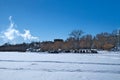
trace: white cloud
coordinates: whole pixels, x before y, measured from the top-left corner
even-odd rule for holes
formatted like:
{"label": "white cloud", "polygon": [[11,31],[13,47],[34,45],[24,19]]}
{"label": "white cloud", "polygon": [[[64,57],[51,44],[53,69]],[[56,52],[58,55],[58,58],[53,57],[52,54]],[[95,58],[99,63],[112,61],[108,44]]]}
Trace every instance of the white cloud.
{"label": "white cloud", "polygon": [[13,28],[14,26],[14,24],[12,20],[12,16],[9,16],[10,25],[9,28]]}
{"label": "white cloud", "polygon": [[38,40],[38,37],[36,37],[32,36],[29,30],[24,30],[25,33],[20,35],[22,36],[21,37],[25,38],[23,39],[26,40]]}
{"label": "white cloud", "polygon": [[27,42],[25,41],[29,42],[33,41],[37,41],[40,39],[37,37],[35,37],[31,35],[30,30],[24,30],[24,33],[22,33],[18,30],[14,28],[15,25],[13,21],[12,20],[12,16],[9,17],[10,24],[8,28],[9,29],[5,29],[7,30],[1,32],[0,37],[0,39],[4,41],[4,43],[8,42],[13,43],[17,43],[18,40],[21,39],[21,42]]}

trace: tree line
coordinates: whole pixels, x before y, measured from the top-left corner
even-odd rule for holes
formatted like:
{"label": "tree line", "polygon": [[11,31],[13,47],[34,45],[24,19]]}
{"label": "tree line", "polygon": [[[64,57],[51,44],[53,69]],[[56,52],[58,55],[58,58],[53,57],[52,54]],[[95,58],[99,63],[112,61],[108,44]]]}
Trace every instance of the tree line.
{"label": "tree line", "polygon": [[81,30],[72,30],[74,31],[70,32],[69,36],[66,40],[60,39],[54,39],[54,41],[50,41],[36,42],[26,43],[16,44],[12,45],[14,44],[5,43],[4,45],[0,46],[0,51],[23,51],[21,52],[29,51],[42,52],[49,51],[47,52],[54,51],[67,51],[65,52],[69,51],[68,52],[71,50],[88,49],[92,49],[105,50],[110,50],[114,48],[116,48],[117,45],[119,45],[118,42],[118,40],[120,36],[118,35],[117,34],[117,30],[114,30],[112,33],[104,32],[97,34],[94,36],[93,36],[90,34],[88,34],[84,35],[84,32]]}

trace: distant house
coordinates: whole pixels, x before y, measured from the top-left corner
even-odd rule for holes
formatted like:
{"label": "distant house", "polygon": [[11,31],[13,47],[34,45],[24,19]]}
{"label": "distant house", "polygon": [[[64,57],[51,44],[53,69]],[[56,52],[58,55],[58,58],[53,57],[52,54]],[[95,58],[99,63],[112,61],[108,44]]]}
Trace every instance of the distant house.
{"label": "distant house", "polygon": [[64,40],[62,39],[54,39],[54,42],[64,42]]}

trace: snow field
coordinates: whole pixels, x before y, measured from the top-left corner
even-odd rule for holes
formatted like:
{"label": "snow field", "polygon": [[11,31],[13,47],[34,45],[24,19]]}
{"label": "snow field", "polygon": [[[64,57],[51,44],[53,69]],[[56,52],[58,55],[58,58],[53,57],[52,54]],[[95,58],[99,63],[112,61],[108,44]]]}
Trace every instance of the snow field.
{"label": "snow field", "polygon": [[111,52],[103,52],[105,53],[100,52],[99,54],[74,54],[70,53],[66,54],[56,54],[38,53],[31,53],[25,52],[27,53],[13,52],[0,52],[0,80],[120,80],[120,54]]}

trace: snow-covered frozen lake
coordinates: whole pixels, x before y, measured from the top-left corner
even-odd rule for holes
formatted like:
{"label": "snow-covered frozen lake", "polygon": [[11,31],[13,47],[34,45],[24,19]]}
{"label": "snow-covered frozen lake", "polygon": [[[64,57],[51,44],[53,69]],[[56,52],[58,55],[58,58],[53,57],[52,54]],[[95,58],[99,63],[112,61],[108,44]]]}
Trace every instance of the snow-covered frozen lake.
{"label": "snow-covered frozen lake", "polygon": [[0,52],[0,80],[120,80],[120,53],[108,52],[101,52],[98,54],[70,54],[72,53],[64,54],[56,54],[38,53],[31,53],[25,52],[27,53],[13,52]]}

